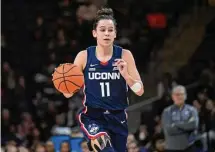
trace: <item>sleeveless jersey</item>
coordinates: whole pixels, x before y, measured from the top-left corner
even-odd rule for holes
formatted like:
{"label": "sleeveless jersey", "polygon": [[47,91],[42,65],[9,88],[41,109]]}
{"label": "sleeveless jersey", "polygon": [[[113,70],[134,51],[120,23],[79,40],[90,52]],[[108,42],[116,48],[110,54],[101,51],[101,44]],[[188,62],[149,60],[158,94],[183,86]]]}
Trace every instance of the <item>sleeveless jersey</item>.
{"label": "sleeveless jersey", "polygon": [[115,63],[115,59],[117,59],[121,58],[122,54],[122,48],[114,45],[113,48],[113,54],[111,58],[108,62],[104,63],[98,60],[96,56],[96,46],[92,46],[88,48],[87,49],[87,61],[86,66],[84,70],[85,86],[84,90],[85,94],[85,99],[84,104],[87,106],[94,108],[101,108],[107,110],[122,110],[126,108],[127,108],[128,104],[127,93],[128,88],[125,80],[121,75],[117,67],[113,65]]}

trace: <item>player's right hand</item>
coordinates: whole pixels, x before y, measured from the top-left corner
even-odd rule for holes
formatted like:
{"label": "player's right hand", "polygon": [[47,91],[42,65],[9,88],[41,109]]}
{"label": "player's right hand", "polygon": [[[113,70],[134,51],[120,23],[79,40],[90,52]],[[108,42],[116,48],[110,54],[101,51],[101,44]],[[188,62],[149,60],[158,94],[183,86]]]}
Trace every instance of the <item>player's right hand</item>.
{"label": "player's right hand", "polygon": [[63,95],[67,98],[69,98],[73,96],[73,93],[63,93]]}

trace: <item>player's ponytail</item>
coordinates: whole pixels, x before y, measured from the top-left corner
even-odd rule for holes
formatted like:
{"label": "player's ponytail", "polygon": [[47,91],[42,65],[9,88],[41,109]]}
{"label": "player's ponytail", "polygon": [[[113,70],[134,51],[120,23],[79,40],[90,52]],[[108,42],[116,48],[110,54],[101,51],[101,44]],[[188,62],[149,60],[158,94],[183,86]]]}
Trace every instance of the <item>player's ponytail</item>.
{"label": "player's ponytail", "polygon": [[112,9],[110,8],[101,8],[101,9],[97,11],[97,14],[93,25],[93,29],[95,30],[99,21],[105,19],[109,19],[113,21],[115,26],[116,26],[116,20],[114,18],[114,14]]}

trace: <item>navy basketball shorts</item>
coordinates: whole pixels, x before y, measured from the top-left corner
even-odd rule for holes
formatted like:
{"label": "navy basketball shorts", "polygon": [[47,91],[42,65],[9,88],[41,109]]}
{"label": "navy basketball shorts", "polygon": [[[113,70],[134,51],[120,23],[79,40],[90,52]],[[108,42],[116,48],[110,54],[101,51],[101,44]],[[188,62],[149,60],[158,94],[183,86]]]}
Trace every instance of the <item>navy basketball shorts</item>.
{"label": "navy basketball shorts", "polygon": [[83,111],[79,113],[78,118],[80,125],[85,137],[88,141],[99,137],[102,135],[107,135],[110,137],[112,146],[113,146],[115,152],[125,152],[126,150],[126,146],[128,133],[127,118],[127,114],[125,110],[118,110],[116,111],[99,109],[95,108],[86,107]]}

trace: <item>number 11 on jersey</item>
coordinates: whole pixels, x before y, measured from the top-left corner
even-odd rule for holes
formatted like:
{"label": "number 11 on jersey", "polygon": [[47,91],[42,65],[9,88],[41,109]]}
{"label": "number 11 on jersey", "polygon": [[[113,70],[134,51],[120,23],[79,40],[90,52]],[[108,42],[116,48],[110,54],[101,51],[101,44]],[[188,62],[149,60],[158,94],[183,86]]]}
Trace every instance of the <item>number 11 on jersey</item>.
{"label": "number 11 on jersey", "polygon": [[[110,83],[108,82],[100,82],[101,89],[101,93],[102,97],[109,97],[110,95]],[[105,92],[106,92],[106,93],[105,94]]]}

